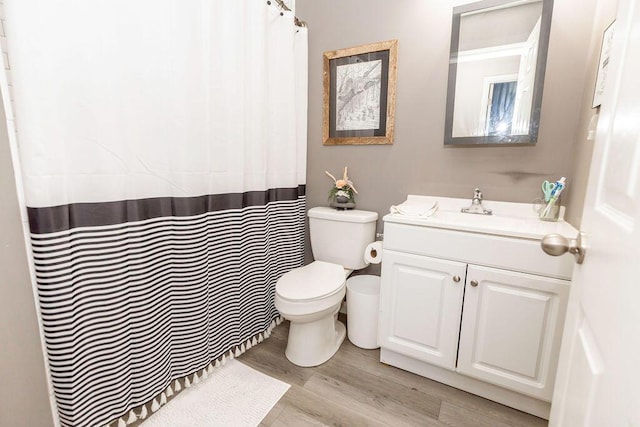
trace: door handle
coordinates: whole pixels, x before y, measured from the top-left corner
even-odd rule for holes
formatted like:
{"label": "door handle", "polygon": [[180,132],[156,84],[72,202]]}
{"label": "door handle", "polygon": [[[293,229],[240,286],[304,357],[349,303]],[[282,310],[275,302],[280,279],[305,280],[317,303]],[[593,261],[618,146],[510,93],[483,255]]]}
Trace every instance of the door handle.
{"label": "door handle", "polygon": [[553,256],[560,256],[567,252],[571,253],[575,256],[577,264],[582,264],[585,256],[586,251],[585,238],[584,233],[579,232],[576,239],[569,239],[559,234],[551,234],[544,236],[541,242],[542,250],[546,253]]}

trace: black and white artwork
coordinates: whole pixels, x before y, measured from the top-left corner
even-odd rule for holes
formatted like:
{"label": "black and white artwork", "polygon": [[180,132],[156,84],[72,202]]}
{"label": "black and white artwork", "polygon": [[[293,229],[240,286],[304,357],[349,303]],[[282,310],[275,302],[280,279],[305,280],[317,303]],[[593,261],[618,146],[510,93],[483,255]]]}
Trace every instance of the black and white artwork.
{"label": "black and white artwork", "polygon": [[380,127],[382,60],[370,61],[336,66],[336,84],[337,88],[336,105],[336,130],[340,131],[355,130],[376,129]]}

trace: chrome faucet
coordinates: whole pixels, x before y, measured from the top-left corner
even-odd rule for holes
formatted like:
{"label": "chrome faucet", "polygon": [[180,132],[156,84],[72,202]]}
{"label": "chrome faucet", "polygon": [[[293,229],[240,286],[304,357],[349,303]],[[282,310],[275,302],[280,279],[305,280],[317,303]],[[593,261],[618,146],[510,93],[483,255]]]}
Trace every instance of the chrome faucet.
{"label": "chrome faucet", "polygon": [[492,209],[487,209],[482,206],[483,195],[479,188],[475,188],[471,206],[461,209],[462,214],[463,213],[477,214],[484,215],[492,215]]}

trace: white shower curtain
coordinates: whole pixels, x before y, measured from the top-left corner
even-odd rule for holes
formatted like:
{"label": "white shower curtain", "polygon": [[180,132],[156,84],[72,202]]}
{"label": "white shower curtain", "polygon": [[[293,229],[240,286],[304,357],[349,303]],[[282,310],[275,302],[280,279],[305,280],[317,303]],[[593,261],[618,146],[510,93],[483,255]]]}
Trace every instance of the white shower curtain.
{"label": "white shower curtain", "polygon": [[21,163],[31,231],[42,320],[59,417],[63,426],[90,426],[104,424],[119,417],[131,422],[164,403],[180,384],[196,381],[227,357],[233,357],[267,336],[279,315],[272,304],[276,278],[303,262],[306,141],[307,29],[294,26],[294,13],[262,0],[108,0],[5,0],[6,29]]}

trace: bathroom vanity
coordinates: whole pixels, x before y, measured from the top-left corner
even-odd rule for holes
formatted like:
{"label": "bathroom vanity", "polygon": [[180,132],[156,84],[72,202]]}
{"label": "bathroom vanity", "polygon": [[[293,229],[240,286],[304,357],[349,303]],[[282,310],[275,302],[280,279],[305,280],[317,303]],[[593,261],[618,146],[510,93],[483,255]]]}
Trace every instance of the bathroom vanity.
{"label": "bathroom vanity", "polygon": [[484,201],[484,205],[494,211],[490,216],[460,213],[460,209],[469,205],[469,200],[437,197],[409,196],[405,204],[415,207],[424,206],[424,211],[437,200],[439,209],[431,217],[391,214],[384,216],[384,238],[380,303],[379,340],[382,362],[392,365],[544,418],[548,418],[574,260],[570,253],[554,258],[542,252],[540,241],[545,234],[577,235],[577,230],[562,220],[555,222],[541,222],[529,204]]}

